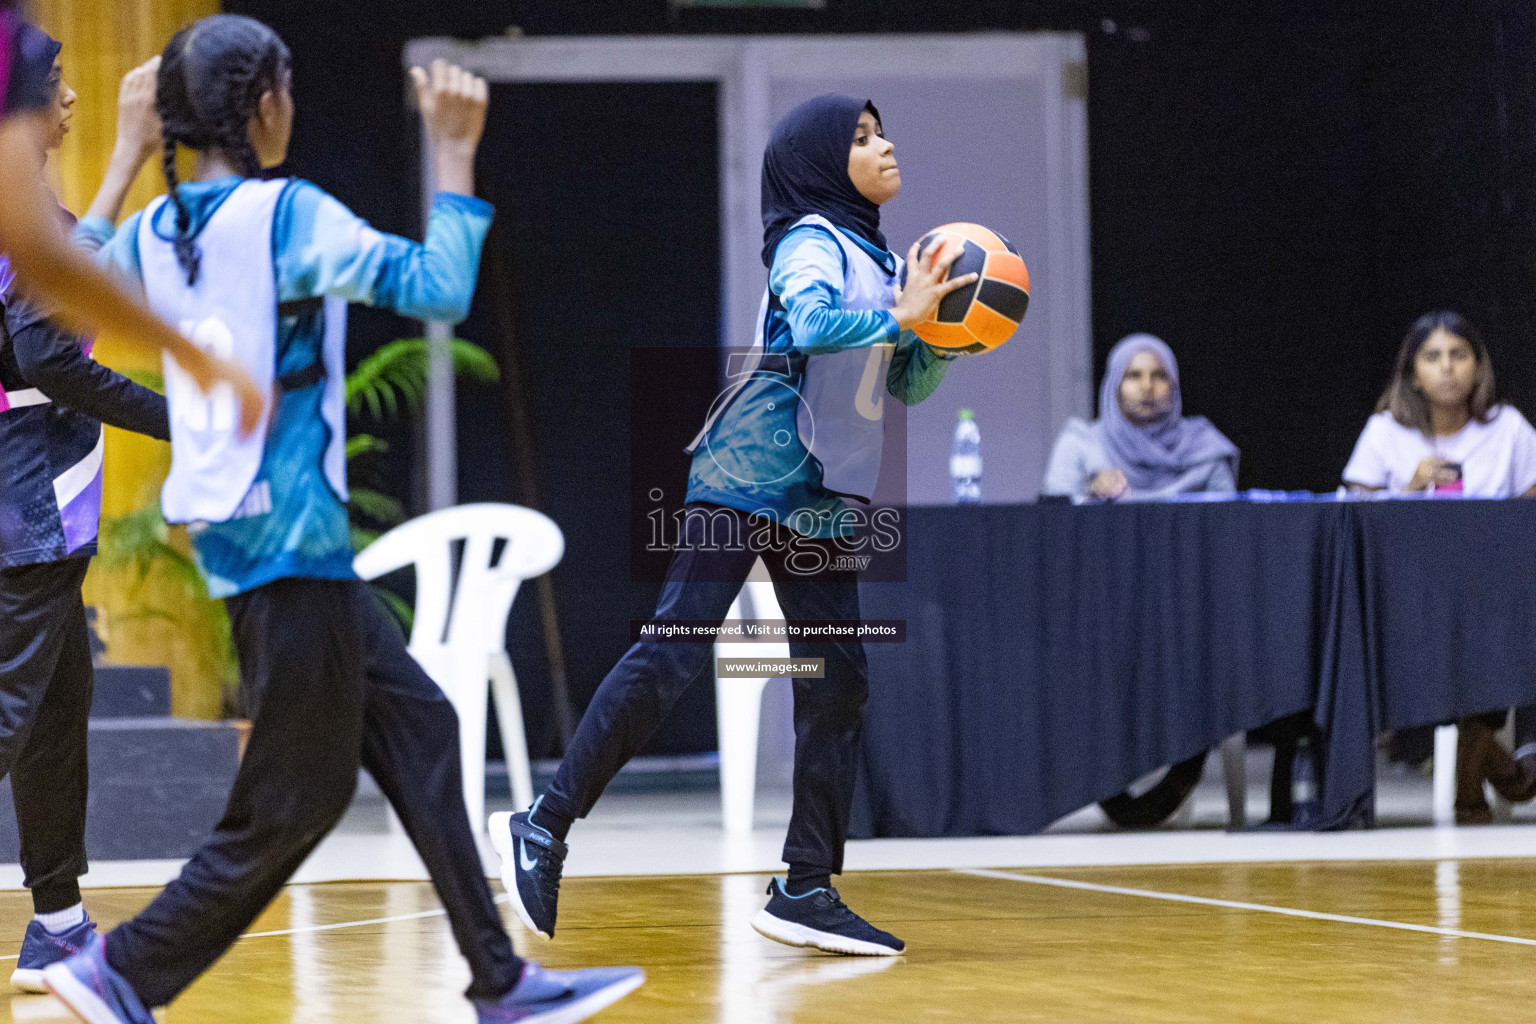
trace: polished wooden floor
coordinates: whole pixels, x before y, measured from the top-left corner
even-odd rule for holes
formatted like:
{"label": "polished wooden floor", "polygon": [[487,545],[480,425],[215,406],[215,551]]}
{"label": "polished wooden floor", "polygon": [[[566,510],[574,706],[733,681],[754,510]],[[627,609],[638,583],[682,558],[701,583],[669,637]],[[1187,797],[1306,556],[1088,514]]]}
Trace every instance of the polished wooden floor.
{"label": "polished wooden floor", "polygon": [[[898,1021],[1205,1022],[1507,1022],[1536,1020],[1536,861],[1478,860],[1458,862],[1228,865],[967,873],[942,871],[852,874],[841,880],[847,902],[909,941],[909,955],[895,960],[835,958],[774,945],[751,932],[748,922],[762,904],[766,876],[571,879],[565,884],[559,937],[536,948],[513,922],[518,950],[554,967],[639,963],[650,975],[646,987],[595,1019],[602,1021],[733,1024],[881,1024]],[[429,886],[398,883],[291,886],[257,923],[250,935],[163,1015],[172,1024],[473,1022],[472,1012],[459,995],[468,978]],[[0,894],[0,954],[15,954],[29,910],[23,893]],[[152,890],[89,891],[88,906],[106,924],[135,911]],[[17,996],[0,1004],[0,1020],[58,1019],[63,1011],[49,997]],[[1042,878],[1089,883],[1089,889],[1043,884]],[[1252,906],[1173,901],[1169,895]],[[1423,926],[1436,932],[1409,931],[1389,925]]]}

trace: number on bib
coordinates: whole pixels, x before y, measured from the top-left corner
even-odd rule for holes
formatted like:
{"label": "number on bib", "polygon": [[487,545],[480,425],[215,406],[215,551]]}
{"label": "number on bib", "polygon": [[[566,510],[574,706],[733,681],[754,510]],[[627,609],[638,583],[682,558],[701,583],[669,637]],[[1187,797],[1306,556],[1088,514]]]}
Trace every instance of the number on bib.
{"label": "number on bib", "polygon": [[[171,405],[175,420],[194,432],[213,431],[222,433],[233,430],[236,424],[236,406],[234,392],[227,384],[218,384],[209,395],[201,391],[191,377],[171,359],[169,366],[180,384],[178,400]],[[235,341],[232,331],[221,319],[211,317],[198,322],[182,321],[181,332],[203,352],[220,359],[229,360],[234,356]]]}

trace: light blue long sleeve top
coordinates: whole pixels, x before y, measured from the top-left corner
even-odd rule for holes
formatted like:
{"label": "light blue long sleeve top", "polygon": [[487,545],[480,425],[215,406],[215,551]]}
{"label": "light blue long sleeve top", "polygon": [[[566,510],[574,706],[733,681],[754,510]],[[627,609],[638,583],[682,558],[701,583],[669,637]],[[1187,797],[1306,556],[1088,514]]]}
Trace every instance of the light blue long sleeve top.
{"label": "light blue long sleeve top", "polygon": [[[481,249],[494,209],[480,198],[441,192],[434,198],[424,244],[379,232],[313,183],[295,179],[284,191],[275,210],[272,243],[278,303],[331,296],[392,310],[410,318],[457,323],[467,316],[477,277]],[[231,596],[282,578],[352,579],[354,575],[346,505],[330,485],[322,467],[331,432],[320,411],[323,383],[278,394],[256,483],[270,486],[271,512],[194,528],[194,550],[213,597]],[[76,243],[97,252],[97,260],[142,291],[138,238],[142,213],[135,213],[117,230],[103,218],[83,218],[75,232]],[[279,317],[276,377],[302,371],[322,359],[324,320],[319,310]],[[235,176],[180,186],[196,234],[243,179]],[[163,239],[174,237],[174,209],[165,203],[152,227]]]}
{"label": "light blue long sleeve top", "polygon": [[[788,393],[780,378],[760,373],[745,385],[716,420],[705,442],[694,452],[686,500],[711,502],[768,517],[805,535],[821,538],[850,534],[844,499],[823,489],[821,466],[798,438],[795,401],[783,401]],[[907,406],[922,402],[937,388],[952,357],[941,356],[909,331],[901,331],[889,310],[848,310],[843,308],[844,254],[837,240],[820,226],[806,225],[790,231],[777,246],[768,285],[783,308],[770,311],[764,333],[764,353],[787,358],[790,382],[801,380],[808,356],[887,343],[895,345],[886,380],[886,391]],[[886,267],[894,270],[894,257],[850,234],[849,238]],[[773,444],[774,437],[789,438],[788,444]]]}

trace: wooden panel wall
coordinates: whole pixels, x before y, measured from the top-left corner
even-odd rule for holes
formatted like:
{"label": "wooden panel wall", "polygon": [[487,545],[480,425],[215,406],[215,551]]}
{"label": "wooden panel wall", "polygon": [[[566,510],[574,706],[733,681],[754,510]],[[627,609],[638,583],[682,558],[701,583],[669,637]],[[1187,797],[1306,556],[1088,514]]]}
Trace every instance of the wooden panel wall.
{"label": "wooden panel wall", "polygon": [[[32,13],[39,25],[64,44],[61,57],[65,77],[78,95],[69,135],[49,171],[63,203],[78,214],[86,209],[107,166],[114,140],[118,83],[125,72],[160,52],[175,30],[197,18],[220,11],[219,0],[33,0]],[[152,580],[143,585],[125,573],[108,573],[98,563],[86,581],[86,600],[99,610],[98,628],[108,644],[108,659],[114,662],[164,664],[172,668],[174,709],[177,714],[204,719],[220,715],[219,658],[203,640],[202,618],[176,589]],[[108,427],[103,502],[105,516],[123,515],[155,501],[170,463],[169,445]],[[127,353],[109,337],[102,337],[96,346],[97,359],[118,369],[159,370],[158,364]],[[124,213],[135,211],[164,190],[164,177],[153,159],[137,180]],[[170,621],[156,612],[180,615],[182,621]],[[172,539],[185,546],[184,536]]]}

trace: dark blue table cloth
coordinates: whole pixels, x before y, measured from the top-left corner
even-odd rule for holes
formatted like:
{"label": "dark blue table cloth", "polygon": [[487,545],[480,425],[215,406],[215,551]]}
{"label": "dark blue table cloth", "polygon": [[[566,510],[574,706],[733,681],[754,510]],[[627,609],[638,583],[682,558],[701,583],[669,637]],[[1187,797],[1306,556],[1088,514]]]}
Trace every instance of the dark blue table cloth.
{"label": "dark blue table cloth", "polygon": [[906,644],[868,644],[871,688],[853,822],[855,836],[947,836],[1033,833],[1081,806],[1117,793],[1146,771],[1190,757],[1227,736],[1310,710],[1324,737],[1318,750],[1323,827],[1372,823],[1376,732],[1536,700],[1536,503],[1524,501],[1236,502],[1192,504],[980,506],[907,510],[907,582],[862,584],[863,617],[907,620]]}
{"label": "dark blue table cloth", "polygon": [[1377,502],[1350,506],[1361,554],[1360,569],[1366,654],[1375,692],[1375,726],[1393,728],[1448,721],[1458,717],[1536,701],[1536,500]]}

